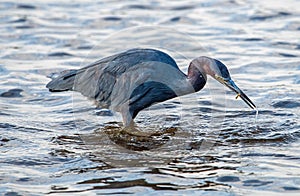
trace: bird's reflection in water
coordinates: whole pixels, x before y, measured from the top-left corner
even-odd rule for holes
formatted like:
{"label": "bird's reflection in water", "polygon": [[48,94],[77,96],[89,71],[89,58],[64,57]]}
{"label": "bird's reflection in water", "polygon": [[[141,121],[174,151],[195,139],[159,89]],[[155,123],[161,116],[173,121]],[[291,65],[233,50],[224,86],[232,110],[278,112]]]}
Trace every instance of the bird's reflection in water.
{"label": "bird's reflection in water", "polygon": [[114,142],[116,144],[130,150],[140,151],[145,150],[149,150],[154,149],[160,147],[165,144],[169,141],[171,136],[174,136],[176,132],[179,128],[177,127],[162,128],[161,130],[154,129],[149,127],[148,128],[128,127],[124,128],[117,125],[111,124],[104,126],[104,131],[110,140]]}

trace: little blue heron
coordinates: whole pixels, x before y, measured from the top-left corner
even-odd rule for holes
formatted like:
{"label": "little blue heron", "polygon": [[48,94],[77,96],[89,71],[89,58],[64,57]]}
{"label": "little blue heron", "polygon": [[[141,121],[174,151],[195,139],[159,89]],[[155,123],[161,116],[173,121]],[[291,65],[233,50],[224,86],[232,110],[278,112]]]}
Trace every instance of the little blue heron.
{"label": "little blue heron", "polygon": [[203,88],[206,83],[208,74],[215,79],[237,93],[237,97],[240,97],[253,109],[257,108],[254,104],[235,84],[231,78],[227,68],[223,63],[215,59],[203,56],[193,59],[188,68],[188,74],[186,75],[180,70],[173,58],[161,51],[154,49],[132,49],[127,51],[104,58],[78,70],[66,70],[51,76],[52,80],[45,86],[52,92],[56,92],[72,90],[79,92],[83,95],[96,101],[99,107],[105,108],[122,113],[124,127],[130,126],[134,124],[133,120],[140,111],[156,103],[171,99],[175,97],[199,91]]}

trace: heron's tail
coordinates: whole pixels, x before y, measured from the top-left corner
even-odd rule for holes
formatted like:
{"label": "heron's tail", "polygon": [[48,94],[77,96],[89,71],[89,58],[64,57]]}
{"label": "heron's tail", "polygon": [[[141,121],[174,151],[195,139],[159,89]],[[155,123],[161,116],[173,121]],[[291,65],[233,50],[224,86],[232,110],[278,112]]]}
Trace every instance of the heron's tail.
{"label": "heron's tail", "polygon": [[46,86],[51,92],[58,92],[72,90],[74,85],[75,77],[76,79],[77,70],[67,70],[57,73],[53,73],[48,76],[48,77],[52,79]]}

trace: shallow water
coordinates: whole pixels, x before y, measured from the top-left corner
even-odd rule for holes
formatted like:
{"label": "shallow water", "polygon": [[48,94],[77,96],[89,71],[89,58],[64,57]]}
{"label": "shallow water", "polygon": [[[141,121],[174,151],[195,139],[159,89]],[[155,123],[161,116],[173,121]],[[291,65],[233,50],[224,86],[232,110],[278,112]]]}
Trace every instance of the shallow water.
{"label": "shallow water", "polygon": [[[0,193],[6,195],[76,194],[157,194],[176,195],[189,194],[218,195],[266,194],[270,195],[299,194],[300,190],[300,124],[299,120],[300,98],[300,87],[299,2],[291,0],[282,2],[266,1],[219,1],[207,0],[196,3],[192,1],[155,1],[135,3],[128,1],[104,1],[100,2],[75,0],[71,2],[45,1],[33,3],[29,1],[16,2],[0,1],[0,56],[0,108]],[[78,93],[49,93],[45,86],[49,80],[46,76],[55,71],[78,68],[100,58],[133,47],[154,47],[166,51],[175,59],[182,70],[186,72],[188,63],[195,57],[205,55],[220,59],[227,65],[233,78],[258,107],[259,115],[255,124],[256,112],[251,110],[233,94],[213,80],[200,92],[171,100],[151,107],[140,113],[136,121],[142,132],[140,136],[133,136],[125,132],[115,133],[121,122],[120,115],[106,110],[96,109],[92,103]]]}

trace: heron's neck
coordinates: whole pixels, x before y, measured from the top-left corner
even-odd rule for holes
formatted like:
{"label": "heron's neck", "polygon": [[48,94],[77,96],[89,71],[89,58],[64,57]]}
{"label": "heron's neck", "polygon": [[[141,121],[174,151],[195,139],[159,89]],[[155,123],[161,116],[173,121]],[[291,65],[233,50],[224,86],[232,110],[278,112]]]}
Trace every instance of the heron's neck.
{"label": "heron's neck", "polygon": [[198,63],[195,63],[195,61],[192,61],[189,66],[188,70],[188,74],[187,77],[189,81],[192,85],[194,89],[196,92],[200,90],[205,86],[207,79],[207,75],[205,71]]}

